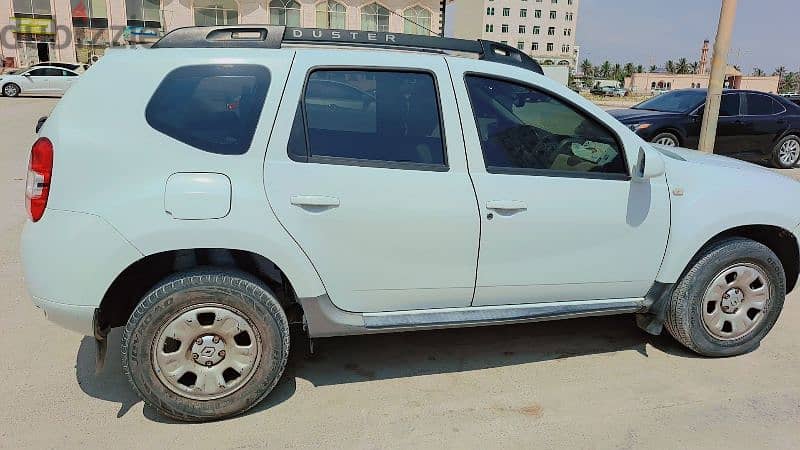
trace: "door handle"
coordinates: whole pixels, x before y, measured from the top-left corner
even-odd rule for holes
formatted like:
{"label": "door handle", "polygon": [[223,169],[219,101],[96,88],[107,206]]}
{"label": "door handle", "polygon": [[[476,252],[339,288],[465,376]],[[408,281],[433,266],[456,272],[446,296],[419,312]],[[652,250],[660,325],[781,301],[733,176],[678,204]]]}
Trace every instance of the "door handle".
{"label": "door handle", "polygon": [[290,198],[290,204],[303,207],[337,207],[341,204],[338,198],[329,196],[311,195],[295,195]]}
{"label": "door handle", "polygon": [[487,210],[488,209],[499,211],[515,211],[513,212],[527,210],[527,206],[525,202],[521,201],[513,200],[493,200],[486,203]]}

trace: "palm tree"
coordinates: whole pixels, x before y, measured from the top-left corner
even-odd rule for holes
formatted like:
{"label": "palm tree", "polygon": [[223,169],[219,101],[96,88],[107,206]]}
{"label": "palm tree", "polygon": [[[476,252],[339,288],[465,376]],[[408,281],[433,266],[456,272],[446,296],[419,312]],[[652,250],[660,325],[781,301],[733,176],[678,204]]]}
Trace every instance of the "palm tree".
{"label": "palm tree", "polygon": [[587,59],[585,59],[581,62],[580,67],[584,77],[589,77],[593,76],[594,72],[594,67],[591,62]]}
{"label": "palm tree", "polygon": [[699,62],[696,61],[690,64],[691,73],[696,74],[698,74],[700,65]]}
{"label": "palm tree", "polygon": [[674,74],[676,70],[676,66],[673,60],[668,60],[665,65],[665,70],[666,68],[667,73]]}
{"label": "palm tree", "polygon": [[640,64],[636,66],[636,73],[643,73],[644,71],[643,65]]}
{"label": "palm tree", "polygon": [[652,73],[656,72],[658,69],[659,68],[655,65],[651,65],[649,68],[649,72]]}
{"label": "palm tree", "polygon": [[798,92],[798,86],[800,83],[800,76],[795,72],[789,72],[783,77],[783,81],[779,88],[779,93]]}
{"label": "palm tree", "polygon": [[675,67],[675,69],[676,73],[681,74],[687,74],[689,71],[689,64],[686,58],[685,57],[679,59]]}
{"label": "palm tree", "polygon": [[782,66],[778,67],[773,73],[773,76],[778,76],[779,78],[778,89],[780,93],[782,87],[784,83],[784,78],[786,75],[787,71],[786,67],[782,65]]}
{"label": "palm tree", "polygon": [[600,67],[599,73],[602,78],[609,78],[612,70],[612,67],[610,62],[606,60],[603,63]]}
{"label": "palm tree", "polygon": [[623,72],[625,77],[627,77],[634,73],[636,68],[632,62],[629,62],[624,65]]}
{"label": "palm tree", "polygon": [[762,77],[766,75],[766,72],[760,68],[758,67],[754,67],[752,72],[752,76]]}
{"label": "palm tree", "polygon": [[611,77],[612,78],[618,81],[622,79],[623,71],[622,73],[622,68],[621,64],[617,63],[613,66]]}

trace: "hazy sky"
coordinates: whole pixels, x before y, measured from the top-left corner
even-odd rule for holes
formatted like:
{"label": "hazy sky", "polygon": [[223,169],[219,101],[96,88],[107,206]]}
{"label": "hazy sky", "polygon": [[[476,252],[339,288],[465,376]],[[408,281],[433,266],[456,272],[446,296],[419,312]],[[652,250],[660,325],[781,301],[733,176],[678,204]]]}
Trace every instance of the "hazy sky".
{"label": "hazy sky", "polygon": [[[629,61],[649,67],[652,63],[662,68],[666,60],[686,57],[690,62],[698,60],[703,39],[710,39],[712,47],[718,22],[721,0],[581,0],[577,30],[577,40],[581,48],[581,59],[589,58],[595,66],[606,60],[623,63]],[[729,63],[741,66],[744,72],[749,73],[757,66],[770,73],[780,65],[784,65],[791,71],[800,71],[800,0],[739,0]]]}

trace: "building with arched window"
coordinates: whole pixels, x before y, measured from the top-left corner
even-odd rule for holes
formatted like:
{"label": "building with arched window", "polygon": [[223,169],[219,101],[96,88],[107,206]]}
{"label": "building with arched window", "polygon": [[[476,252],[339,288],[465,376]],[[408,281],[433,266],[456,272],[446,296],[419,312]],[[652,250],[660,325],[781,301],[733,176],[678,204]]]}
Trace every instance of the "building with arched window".
{"label": "building with arched window", "polygon": [[90,62],[102,56],[109,47],[140,45],[148,45],[175,28],[198,25],[203,26],[246,24],[271,24],[312,28],[326,28],[436,35],[442,32],[443,0],[0,0],[0,29],[9,30],[0,41],[0,60],[12,66],[25,66],[44,61]]}

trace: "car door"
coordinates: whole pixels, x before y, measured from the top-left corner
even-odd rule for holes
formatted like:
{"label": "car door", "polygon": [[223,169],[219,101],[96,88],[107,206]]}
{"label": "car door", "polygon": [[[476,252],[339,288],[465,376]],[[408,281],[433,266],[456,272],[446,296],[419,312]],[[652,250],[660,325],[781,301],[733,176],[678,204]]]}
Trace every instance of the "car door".
{"label": "car door", "polygon": [[745,93],[742,118],[747,123],[747,137],[744,151],[760,154],[769,154],[772,150],[775,140],[789,129],[790,125],[783,116],[787,109],[766,94],[754,93]]}
{"label": "car door", "polygon": [[40,94],[45,94],[49,92],[50,88],[50,74],[47,68],[35,68],[23,74],[20,81],[22,85],[21,88],[23,93]]}
{"label": "car door", "polygon": [[398,54],[385,61],[368,52],[305,51],[296,55],[267,154],[264,178],[268,201],[279,220],[314,264],[333,303],[346,311],[371,312],[469,306],[472,300],[477,262],[479,221],[474,191],[467,171],[458,113],[447,67],[442,56]]}
{"label": "car door", "polygon": [[[669,228],[669,194],[664,176],[642,182],[630,180],[628,167],[632,160],[624,152],[636,153],[644,142],[607,117],[597,118],[603,112],[592,105],[585,106],[595,110],[588,112],[562,96],[583,102],[569,92],[552,92],[561,87],[517,69],[504,69],[504,77],[514,76],[519,81],[476,72],[470,62],[449,60],[456,84],[471,175],[475,186],[482,218],[479,262],[474,306],[563,301],[643,297],[655,280],[665,251]],[[548,89],[536,87],[543,80]]]}
{"label": "car door", "polygon": [[742,99],[739,93],[734,92],[732,93],[723,93],[721,101],[714,152],[720,154],[730,154],[739,153],[745,151],[747,147],[746,142],[748,134],[748,124],[741,114],[741,105]]}
{"label": "car door", "polygon": [[77,80],[78,74],[70,70],[61,68],[63,69],[54,69],[51,79],[51,88],[53,93],[62,94],[66,92],[72,84],[73,82]]}

